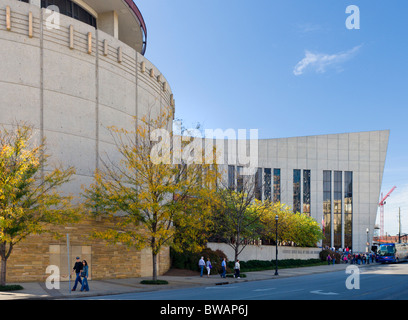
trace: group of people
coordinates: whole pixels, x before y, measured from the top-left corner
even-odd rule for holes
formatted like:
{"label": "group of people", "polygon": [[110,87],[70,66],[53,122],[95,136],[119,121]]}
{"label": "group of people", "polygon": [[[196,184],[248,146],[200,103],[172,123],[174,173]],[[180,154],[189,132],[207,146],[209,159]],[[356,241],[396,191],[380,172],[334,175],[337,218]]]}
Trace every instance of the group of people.
{"label": "group of people", "polygon": [[[367,264],[374,263],[376,260],[376,256],[373,252],[363,253],[353,253],[348,248],[336,250],[335,248],[330,248],[330,250],[334,252],[338,252],[340,255],[340,262],[354,264]],[[330,253],[327,257],[327,261],[329,265],[331,264],[335,264],[336,262],[335,256],[334,254],[330,255]]]}
{"label": "group of people", "polygon": [[367,264],[374,263],[376,260],[375,254],[371,253],[354,254],[350,254],[350,252],[348,255],[344,255],[342,256],[342,260],[346,263],[348,263],[350,261],[351,264]]}
{"label": "group of people", "polygon": [[[204,268],[206,268],[207,272],[207,277],[209,277],[211,272],[212,266],[210,259],[211,258],[207,258],[207,262],[205,262],[204,257],[201,257],[201,258],[198,263],[198,265],[200,269],[200,277],[202,277],[204,272]],[[222,262],[221,263],[221,267],[222,271],[221,271],[220,275],[222,278],[226,278],[226,274],[227,266],[226,258],[223,258]],[[234,267],[234,271],[235,271],[233,276],[236,278],[240,278],[240,264],[238,259],[235,263]]]}
{"label": "group of people", "polygon": [[88,264],[86,260],[80,261],[80,257],[76,257],[76,261],[72,271],[75,272],[76,276],[75,282],[72,291],[76,291],[76,289],[79,282],[81,286],[80,292],[81,291],[89,291],[89,286],[88,282],[89,270]]}

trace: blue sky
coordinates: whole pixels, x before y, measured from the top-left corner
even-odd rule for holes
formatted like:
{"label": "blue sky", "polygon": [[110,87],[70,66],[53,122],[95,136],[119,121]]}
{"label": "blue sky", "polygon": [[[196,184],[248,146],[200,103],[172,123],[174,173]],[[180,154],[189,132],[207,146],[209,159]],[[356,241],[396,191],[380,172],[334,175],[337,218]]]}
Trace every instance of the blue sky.
{"label": "blue sky", "polygon": [[[385,231],[394,235],[398,230],[397,220],[398,208],[401,207],[402,231],[408,233],[408,41],[408,1],[402,0],[385,1],[375,0],[312,0],[256,0],[252,1],[234,0],[135,0],[147,23],[148,41],[146,57],[156,65],[168,80],[176,99],[176,117],[193,126],[198,121],[205,128],[259,129],[259,138],[274,138],[389,129],[391,134],[383,181],[382,191],[386,194],[393,186],[397,186],[385,208]],[[346,29],[346,8],[350,5],[357,5],[360,11],[360,30]]]}

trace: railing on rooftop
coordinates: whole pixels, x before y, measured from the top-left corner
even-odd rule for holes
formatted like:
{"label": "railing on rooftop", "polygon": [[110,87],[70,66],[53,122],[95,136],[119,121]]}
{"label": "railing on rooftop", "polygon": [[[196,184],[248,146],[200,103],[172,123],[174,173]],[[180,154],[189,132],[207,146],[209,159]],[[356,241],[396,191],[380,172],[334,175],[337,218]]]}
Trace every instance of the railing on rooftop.
{"label": "railing on rooftop", "polygon": [[145,22],[143,17],[140,11],[137,6],[134,2],[133,0],[124,0],[129,6],[132,10],[137,18],[140,24],[143,34],[143,45],[142,49],[141,54],[144,55],[146,51],[147,41],[147,30]]}

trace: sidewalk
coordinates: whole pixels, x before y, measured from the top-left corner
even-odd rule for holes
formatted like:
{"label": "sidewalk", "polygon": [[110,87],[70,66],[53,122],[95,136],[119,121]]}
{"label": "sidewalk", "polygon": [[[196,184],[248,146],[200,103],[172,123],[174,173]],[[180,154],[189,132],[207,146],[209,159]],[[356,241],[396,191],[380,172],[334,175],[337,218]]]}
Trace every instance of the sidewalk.
{"label": "sidewalk", "polygon": [[[237,279],[233,278],[222,278],[218,275],[204,276],[159,276],[159,280],[166,280],[170,283],[167,285],[146,285],[140,284],[140,280],[150,280],[152,277],[123,279],[95,280],[89,280],[90,292],[79,292],[80,285],[75,292],[71,292],[69,288],[69,282],[60,282],[60,289],[47,289],[45,283],[33,282],[35,283],[19,283],[25,289],[12,292],[0,292],[0,300],[45,299],[73,299],[83,297],[109,295],[139,292],[148,292],[160,290],[166,290],[186,288],[201,286],[213,286],[248,281],[256,281],[270,279],[278,279],[306,275],[321,273],[332,272],[345,270],[351,264],[339,264],[335,265],[326,265],[309,267],[282,269],[278,271],[279,275],[275,277],[275,270],[269,270],[253,272],[245,272],[246,278]],[[380,265],[375,263],[366,265],[357,265],[358,267],[363,268]],[[75,283],[71,279],[71,287]]]}

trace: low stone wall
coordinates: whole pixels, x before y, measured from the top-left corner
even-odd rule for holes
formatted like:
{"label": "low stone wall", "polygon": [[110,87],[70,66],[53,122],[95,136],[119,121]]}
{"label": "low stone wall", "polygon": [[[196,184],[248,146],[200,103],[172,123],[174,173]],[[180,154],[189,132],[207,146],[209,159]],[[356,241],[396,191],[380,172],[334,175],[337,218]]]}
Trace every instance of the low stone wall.
{"label": "low stone wall", "polygon": [[[274,260],[276,259],[275,254],[276,250],[275,246],[267,245],[269,246],[261,245],[247,245],[244,249],[239,256],[239,260],[243,261],[256,260],[264,260],[262,261]],[[306,248],[298,247],[278,246],[278,260],[293,259],[307,260],[310,259],[318,259],[321,248]],[[232,247],[227,244],[223,243],[207,243],[207,247],[213,250],[221,250],[226,254],[229,261],[234,261],[234,251]]]}
{"label": "low stone wall", "polygon": [[[20,282],[43,281],[51,274],[47,272],[47,267],[53,265],[59,268],[61,281],[67,281],[70,273],[68,265],[73,268],[76,256],[86,260],[89,265],[90,279],[111,279],[141,277],[152,277],[152,258],[151,251],[147,248],[140,250],[129,248],[122,244],[108,244],[104,241],[90,238],[92,231],[102,231],[116,226],[105,219],[98,220],[92,219],[84,219],[80,223],[67,226],[54,226],[52,231],[57,231],[62,235],[62,239],[56,239],[49,234],[33,235],[16,245],[7,263],[7,282]],[[160,276],[170,269],[170,248],[163,248],[157,259],[158,272]],[[68,263],[66,234],[69,234],[70,242],[69,256],[70,261]]]}

